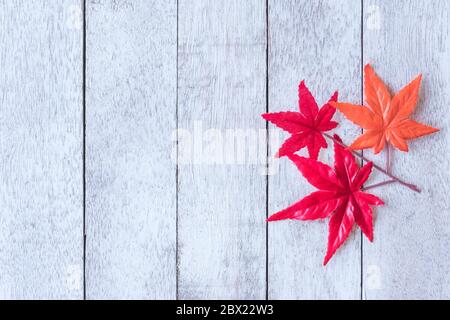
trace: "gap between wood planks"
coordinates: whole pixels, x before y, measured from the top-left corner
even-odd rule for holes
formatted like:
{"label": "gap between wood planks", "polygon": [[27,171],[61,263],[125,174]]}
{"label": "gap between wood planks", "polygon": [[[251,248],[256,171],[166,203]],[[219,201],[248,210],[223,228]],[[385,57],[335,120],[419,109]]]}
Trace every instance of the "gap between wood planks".
{"label": "gap between wood planks", "polygon": [[[269,49],[269,0],[265,1],[266,6],[265,10],[266,16],[265,15],[266,23],[266,72],[265,76],[266,104],[266,108],[265,112],[269,114]],[[266,204],[265,202],[266,210],[266,220],[268,219],[269,215],[269,177],[268,173],[269,167],[269,128],[267,120],[266,123],[266,182]],[[265,292],[265,299],[268,300],[269,281],[268,260],[268,242],[269,244],[268,236],[269,238],[268,229],[268,221],[266,221],[265,229],[266,236],[265,251],[266,256],[265,257],[265,281],[266,285]]]}
{"label": "gap between wood planks", "polygon": [[179,144],[178,140],[179,138],[178,134],[179,118],[178,101],[179,61],[178,53],[179,45],[179,0],[176,0],[176,52],[176,102],[176,193],[176,205],[175,203],[176,211],[176,222],[175,230],[176,228],[175,253],[175,262],[176,292],[176,300],[179,300],[179,252],[178,248],[179,240],[178,232],[179,220],[179,199],[178,195],[179,185],[179,168],[178,164],[179,158]]}
{"label": "gap between wood planks", "polygon": [[[361,8],[360,21],[360,46],[361,50],[360,55],[360,62],[361,60],[360,67],[360,96],[361,104],[365,103],[364,102],[364,83],[363,79],[364,75],[363,76],[364,64],[364,0],[361,0],[360,4]],[[364,277],[363,258],[364,254],[363,247],[363,233],[360,229],[360,300],[363,300],[363,281]],[[361,166],[365,165],[363,159],[361,159]],[[364,151],[362,149],[360,154],[364,155]],[[361,134],[364,131],[361,127]]]}
{"label": "gap between wood planks", "polygon": [[82,168],[83,176],[83,241],[83,300],[86,300],[86,0],[82,0],[82,13],[83,17],[82,42],[82,96],[83,130],[82,156],[83,160]]}

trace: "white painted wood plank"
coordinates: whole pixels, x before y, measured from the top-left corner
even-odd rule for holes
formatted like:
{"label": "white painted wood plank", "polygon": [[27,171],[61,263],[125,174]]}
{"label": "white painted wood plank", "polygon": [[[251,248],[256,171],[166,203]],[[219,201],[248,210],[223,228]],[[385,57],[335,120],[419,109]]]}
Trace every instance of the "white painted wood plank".
{"label": "white painted wood plank", "polygon": [[62,299],[83,298],[83,228],[82,167],[82,37],[79,1],[0,1],[0,118],[0,299]]}
{"label": "white painted wood plank", "polygon": [[[291,110],[298,110],[297,88],[300,81],[304,79],[320,106],[327,101],[335,90],[340,89],[340,100],[360,101],[360,33],[361,9],[358,1],[293,1],[269,1],[269,108],[271,112]],[[355,229],[346,242],[338,251],[326,267],[321,266],[326,252],[328,234],[328,220],[316,222],[284,221],[269,223],[269,299],[359,299],[360,293],[360,231]],[[307,195],[314,190],[288,159],[284,158],[279,161],[278,173],[269,177],[269,214],[275,213]],[[334,131],[343,136],[353,135],[358,131],[338,114],[334,117],[342,124]],[[320,160],[332,165],[333,161],[332,143],[326,152],[322,148]],[[270,155],[273,155],[287,135],[282,134],[278,145],[271,145]]]}
{"label": "white painted wood plank", "polygon": [[[377,210],[374,233],[374,244],[364,243],[364,297],[370,299],[429,299],[450,298],[450,200],[449,196],[450,166],[448,158],[450,151],[450,116],[448,111],[450,104],[450,2],[446,0],[438,1],[422,1],[418,0],[398,1],[381,1],[365,0],[364,5],[365,18],[364,29],[364,60],[371,63],[382,78],[386,80],[392,92],[396,92],[422,71],[423,79],[419,102],[413,115],[414,119],[441,129],[439,133],[411,141],[409,154],[395,150],[393,161],[394,174],[405,177],[422,187],[422,194],[417,194],[397,185],[391,185],[378,192],[387,205]],[[375,156],[376,161],[382,162],[383,157]],[[371,150],[365,153],[372,155]]]}
{"label": "white painted wood plank", "polygon": [[105,298],[156,298],[161,299],[176,298],[176,244],[176,165],[171,159],[171,133],[176,129],[176,1],[106,1],[87,1],[87,101],[86,156],[87,184],[86,188],[87,204],[86,212],[87,242],[86,289],[88,299]]}
{"label": "white painted wood plank", "polygon": [[[257,147],[256,142],[245,141],[245,155],[242,165],[230,160],[231,164],[224,164],[222,155],[236,159],[238,153],[223,151],[231,140],[225,137],[226,129],[250,129],[256,135],[259,129],[265,134],[265,124],[259,116],[265,111],[265,4],[263,0],[242,1],[238,0],[223,0],[217,1],[197,0],[193,1],[179,0],[179,128],[186,130],[180,137],[180,160],[184,161],[179,170],[179,296],[183,299],[265,299],[265,232],[265,221],[266,177],[260,173],[265,161],[266,146],[264,139],[259,146],[263,156],[261,164],[248,158],[248,152],[255,155],[250,146]],[[193,141],[196,145],[192,155],[194,161],[202,155],[198,147],[203,143],[204,161],[218,160],[216,164],[199,163],[193,164],[187,160],[189,141]],[[194,126],[199,132],[202,125],[202,134],[196,134]],[[187,138],[186,132],[192,136]]]}

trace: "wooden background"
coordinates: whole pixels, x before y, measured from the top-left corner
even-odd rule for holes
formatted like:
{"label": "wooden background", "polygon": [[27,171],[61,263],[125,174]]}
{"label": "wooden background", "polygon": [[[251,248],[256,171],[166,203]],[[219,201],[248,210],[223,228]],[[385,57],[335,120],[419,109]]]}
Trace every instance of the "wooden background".
{"label": "wooden background", "polygon": [[[0,0],[0,298],[27,299],[57,298],[84,299],[126,298],[169,299],[386,299],[450,298],[450,54],[450,1],[446,0],[188,0],[152,1],[144,0]],[[387,203],[376,210],[374,243],[368,243],[357,228],[326,268],[321,265],[327,242],[327,221],[309,222],[286,221],[266,225],[265,218],[313,190],[287,160],[273,163],[272,156],[286,135],[282,134],[268,149],[264,138],[258,145],[259,160],[240,163],[206,162],[216,152],[193,149],[198,161],[182,163],[181,135],[199,126],[211,136],[230,130],[250,129],[266,135],[266,123],[258,116],[266,111],[295,110],[297,103],[297,84],[304,78],[320,105],[338,88],[342,101],[362,101],[362,66],[369,61],[395,92],[421,72],[424,76],[421,99],[413,118],[441,129],[437,134],[411,142],[410,153],[394,153],[394,173],[417,183],[423,190],[420,195],[394,184],[373,191]],[[349,143],[358,133],[358,129],[338,115],[341,125],[337,130]],[[275,169],[268,175],[263,174],[267,155]],[[330,161],[331,153],[322,151],[321,160]],[[276,138],[277,131],[270,125],[269,137]],[[373,160],[384,165],[384,156],[376,156]]]}

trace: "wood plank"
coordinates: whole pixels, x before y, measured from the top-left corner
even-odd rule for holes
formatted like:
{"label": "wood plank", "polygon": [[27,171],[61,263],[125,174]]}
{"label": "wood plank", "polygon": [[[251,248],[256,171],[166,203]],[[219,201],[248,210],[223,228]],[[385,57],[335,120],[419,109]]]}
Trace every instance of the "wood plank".
{"label": "wood plank", "polygon": [[[450,202],[449,193],[450,165],[448,158],[450,151],[449,137],[450,119],[448,110],[450,103],[450,59],[450,2],[445,0],[439,1],[380,1],[366,0],[364,4],[365,19],[364,28],[364,59],[366,63],[370,62],[381,77],[385,79],[392,92],[396,92],[422,71],[423,77],[420,100],[412,117],[416,120],[441,129],[439,133],[411,141],[409,154],[394,151],[393,168],[394,174],[405,177],[422,187],[422,194],[417,194],[398,185],[392,185],[376,191],[386,202],[385,206],[377,210],[377,214],[373,244],[364,243],[364,297],[368,299],[429,299],[450,298],[450,255],[448,249],[450,245]],[[376,162],[384,157],[376,156]],[[372,155],[371,150],[365,153]]]}
{"label": "wood plank", "polygon": [[[271,112],[291,110],[298,108],[297,88],[303,78],[320,105],[326,102],[336,89],[340,89],[340,100],[360,101],[361,60],[360,51],[361,10],[359,2],[351,1],[269,1],[269,107]],[[358,299],[360,295],[360,232],[355,230],[326,267],[321,266],[326,250],[328,234],[328,220],[314,222],[284,221],[269,223],[269,299]],[[269,215],[286,207],[314,190],[287,158],[279,160],[279,173],[269,177]],[[334,117],[342,124],[334,131],[343,136],[353,135],[357,132],[356,128],[344,120],[339,114]],[[319,160],[331,164],[333,153],[330,146],[326,151],[322,150]],[[271,145],[270,155],[275,153],[287,135],[283,133],[278,144]]]}
{"label": "wood plank", "polygon": [[87,3],[87,80],[86,177],[87,181],[86,192],[87,203],[86,212],[87,235],[86,288],[88,298],[133,298],[164,299],[175,298],[176,290],[176,165],[171,159],[172,148],[170,138],[176,127],[176,26],[177,14],[176,1],[147,1],[119,2],[110,0]]}
{"label": "wood plank", "polygon": [[[259,117],[265,110],[265,4],[263,0],[242,1],[238,0],[223,0],[217,1],[197,0],[193,1],[179,0],[179,127],[185,131],[180,137],[180,158],[184,163],[179,166],[179,297],[185,299],[263,299],[265,295],[265,220],[266,178],[261,172],[265,159],[265,140],[259,145],[263,158],[258,165],[248,155],[256,143],[237,139],[237,143],[245,143],[246,156],[239,161],[237,151],[224,151],[230,139],[226,138],[226,129],[249,129],[254,135],[260,128],[264,135],[265,122]],[[192,157],[189,162],[189,141],[194,141]],[[202,143],[204,148],[202,153],[199,148]],[[233,130],[229,133],[240,134]]]}
{"label": "wood plank", "polygon": [[0,299],[64,299],[83,298],[83,236],[82,157],[82,36],[79,1],[64,2],[22,1],[0,1],[0,106]]}

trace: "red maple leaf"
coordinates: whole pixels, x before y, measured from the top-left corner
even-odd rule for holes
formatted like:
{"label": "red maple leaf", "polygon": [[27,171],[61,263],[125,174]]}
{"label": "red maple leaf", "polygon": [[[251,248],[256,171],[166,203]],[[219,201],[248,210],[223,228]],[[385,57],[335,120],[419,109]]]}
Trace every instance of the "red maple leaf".
{"label": "red maple leaf", "polygon": [[[319,189],[287,208],[269,217],[268,221],[272,221],[288,219],[305,220],[313,220],[325,218],[331,216],[329,223],[328,249],[323,264],[326,265],[335,252],[346,240],[355,222],[370,241],[373,241],[373,222],[371,205],[383,205],[383,201],[377,197],[361,190],[363,184],[368,178],[372,169],[372,161],[360,168],[357,164],[353,155],[339,144],[334,143],[335,158],[334,163],[334,169],[323,163],[293,154],[289,156],[309,183]],[[335,139],[340,140],[336,134]]]}
{"label": "red maple leaf", "polygon": [[264,119],[271,122],[280,128],[292,134],[291,137],[286,140],[280,148],[276,157],[288,156],[293,154],[302,148],[307,147],[310,158],[317,159],[321,148],[327,148],[327,143],[321,132],[333,130],[338,123],[331,120],[335,112],[335,108],[330,105],[331,101],[337,102],[338,93],[336,91],[328,102],[319,110],[317,103],[303,81],[299,85],[298,93],[299,101],[299,108],[300,112],[282,112],[261,114]]}

